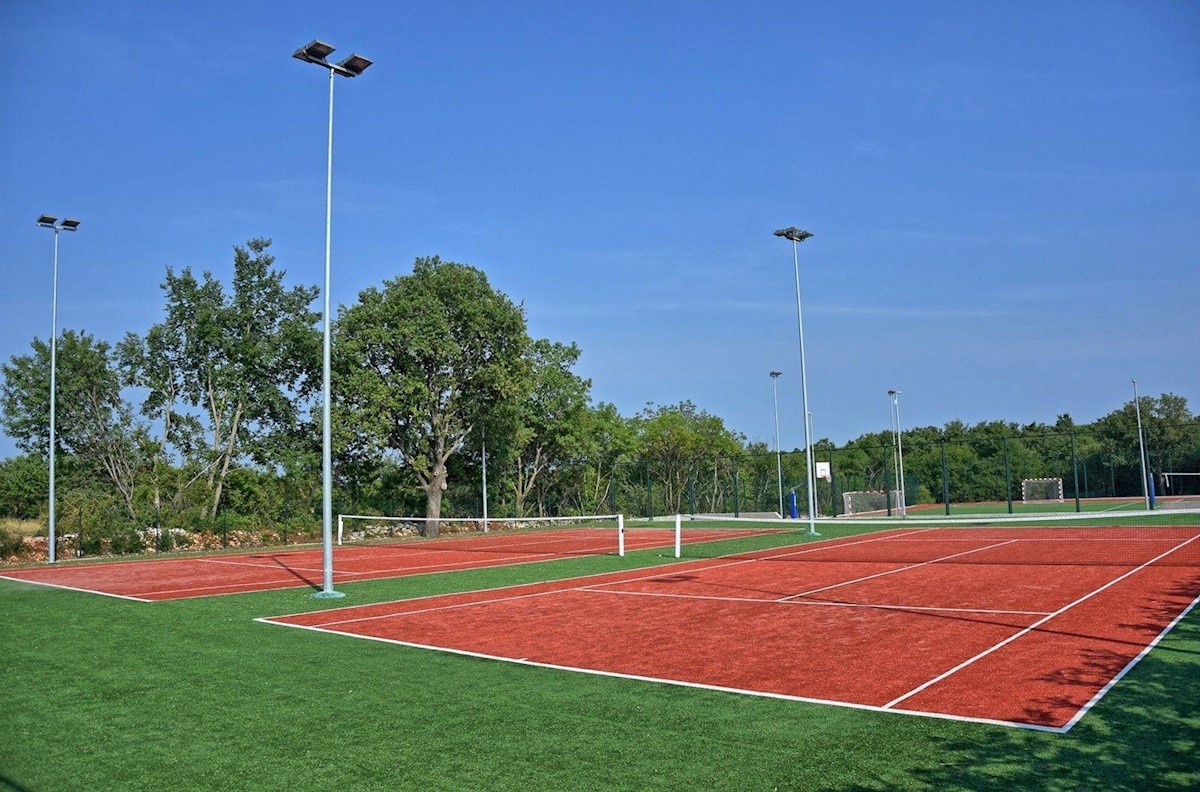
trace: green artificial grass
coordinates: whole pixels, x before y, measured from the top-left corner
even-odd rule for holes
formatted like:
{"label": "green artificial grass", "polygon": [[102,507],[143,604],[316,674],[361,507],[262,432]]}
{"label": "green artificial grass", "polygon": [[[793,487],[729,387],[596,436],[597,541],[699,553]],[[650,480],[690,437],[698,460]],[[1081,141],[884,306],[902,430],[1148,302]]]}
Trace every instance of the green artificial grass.
{"label": "green artificial grass", "polygon": [[[609,556],[342,585],[346,599],[321,602],[302,589],[145,604],[0,580],[0,643],[4,700],[0,712],[0,789],[27,790],[573,790],[1192,789],[1200,787],[1200,617],[1192,613],[1067,735],[784,701],[509,664],[257,623],[259,617],[670,563],[661,550]],[[737,547],[770,546],[788,535],[742,540]]]}

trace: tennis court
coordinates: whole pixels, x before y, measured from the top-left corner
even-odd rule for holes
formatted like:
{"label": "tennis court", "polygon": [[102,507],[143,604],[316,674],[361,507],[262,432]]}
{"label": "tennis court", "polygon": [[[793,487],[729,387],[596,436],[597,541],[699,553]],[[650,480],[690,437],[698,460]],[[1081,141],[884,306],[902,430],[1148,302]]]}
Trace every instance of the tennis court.
{"label": "tennis court", "polygon": [[[320,588],[323,579],[322,550],[317,548],[298,550],[269,550],[176,558],[88,563],[71,563],[5,571],[2,578],[141,601],[169,600],[300,587]],[[502,531],[435,539],[411,538],[395,542],[341,546],[334,549],[334,584],[545,561],[563,557],[617,553],[619,539],[617,523],[581,518],[582,524],[561,523],[535,530]],[[667,547],[674,542],[674,534],[669,528],[643,528],[626,532],[624,543],[627,550]],[[719,529],[697,532],[689,541],[762,535],[772,528],[734,531]]]}
{"label": "tennis court", "polygon": [[940,527],[891,530],[620,573],[261,619],[268,623],[530,665],[765,696],[1061,732],[1068,730],[1200,599],[1200,522],[1167,526]]}

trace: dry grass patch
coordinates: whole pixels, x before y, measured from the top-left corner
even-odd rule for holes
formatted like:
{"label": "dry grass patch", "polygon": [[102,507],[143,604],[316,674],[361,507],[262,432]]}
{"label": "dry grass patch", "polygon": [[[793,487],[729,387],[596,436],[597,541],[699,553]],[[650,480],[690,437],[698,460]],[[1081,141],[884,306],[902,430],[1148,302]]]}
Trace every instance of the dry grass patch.
{"label": "dry grass patch", "polygon": [[0,518],[0,529],[15,534],[22,536],[33,536],[46,532],[46,525],[44,521],[30,519]]}

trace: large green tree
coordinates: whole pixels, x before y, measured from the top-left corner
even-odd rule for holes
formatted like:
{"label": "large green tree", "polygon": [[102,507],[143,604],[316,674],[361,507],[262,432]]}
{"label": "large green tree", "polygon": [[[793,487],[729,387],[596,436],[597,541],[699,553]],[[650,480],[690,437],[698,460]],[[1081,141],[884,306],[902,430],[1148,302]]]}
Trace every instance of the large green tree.
{"label": "large green tree", "polygon": [[416,259],[412,274],[385,281],[383,288],[370,287],[359,294],[359,302],[342,312],[337,325],[335,351],[338,382],[333,399],[338,411],[338,444],[348,455],[374,457],[396,454],[415,478],[426,496],[426,516],[435,519],[426,530],[436,535],[443,494],[449,485],[447,461],[490,416],[511,408],[529,395],[531,385],[529,345],[523,310],[491,285],[483,272],[464,264],[444,262],[436,256]]}
{"label": "large green tree", "polygon": [[532,365],[533,387],[529,397],[519,403],[515,436],[512,487],[518,517],[525,514],[527,500],[541,483],[543,490],[555,482],[549,480],[553,472],[561,471],[570,460],[580,454],[586,444],[584,416],[587,409],[590,382],[571,372],[581,353],[576,344],[567,345],[542,339],[532,343],[530,358]]}
{"label": "large green tree", "polygon": [[[145,430],[134,421],[131,408],[121,397],[122,382],[111,347],[86,333],[67,330],[60,337],[56,351],[57,381],[55,450],[72,455],[85,464],[98,466],[103,475],[119,492],[130,518],[136,517],[134,489],[145,446]],[[47,343],[35,338],[31,355],[13,357],[2,369],[4,382],[0,390],[1,420],[5,429],[24,451],[45,455],[48,451],[50,349]]]}
{"label": "large green tree", "polygon": [[742,451],[745,437],[728,429],[721,418],[710,414],[687,400],[675,405],[657,407],[652,404],[646,407],[636,423],[641,453],[649,474],[659,484],[668,513],[686,511],[684,506],[688,482],[712,475],[712,485],[708,504],[697,504],[702,511],[718,511],[722,490],[733,485],[733,472]]}
{"label": "large green tree", "polygon": [[198,279],[188,267],[177,273],[168,267],[162,287],[166,297],[165,318],[141,339],[129,335],[122,344],[122,357],[133,382],[149,390],[142,411],[163,426],[162,448],[171,445],[198,468],[210,495],[201,516],[214,515],[221,501],[224,482],[234,462],[248,455],[263,463],[271,461],[265,451],[274,432],[296,425],[307,395],[313,393],[319,364],[319,336],[314,326],[318,315],[309,308],[319,291],[313,286],[285,287],[283,270],[275,268],[269,239],[251,239],[245,247],[235,246],[231,292],[208,271]]}

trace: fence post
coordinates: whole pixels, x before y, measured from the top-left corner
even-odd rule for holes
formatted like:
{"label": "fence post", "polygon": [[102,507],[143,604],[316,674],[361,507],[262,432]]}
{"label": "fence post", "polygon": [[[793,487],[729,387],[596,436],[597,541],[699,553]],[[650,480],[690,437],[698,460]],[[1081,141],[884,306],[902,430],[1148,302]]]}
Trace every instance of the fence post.
{"label": "fence post", "polygon": [[227,535],[227,513],[222,509],[221,516],[222,548],[228,548]]}
{"label": "fence post", "polygon": [[1009,514],[1013,513],[1012,491],[1011,482],[1011,474],[1008,445],[1008,439],[1005,435],[1003,439],[1004,463],[1005,481],[1007,501],[1007,510]]}
{"label": "fence post", "polygon": [[950,504],[948,478],[948,466],[946,448],[946,442],[943,436],[941,443],[942,482],[942,490],[945,515],[950,516]]}
{"label": "fence post", "polygon": [[886,516],[891,517],[893,508],[892,491],[895,482],[893,478],[889,483],[889,477],[893,476],[893,471],[890,465],[885,468],[883,479],[884,483],[886,512]]}
{"label": "fence post", "polygon": [[643,466],[645,490],[645,508],[644,512],[647,518],[653,517],[652,490],[649,469],[649,463],[643,460]]}
{"label": "fence post", "polygon": [[1071,450],[1074,479],[1075,509],[1077,513],[1081,511],[1080,491],[1079,482],[1079,469],[1076,448],[1076,441],[1074,429],[1070,432],[1071,444]]}
{"label": "fence post", "polygon": [[831,516],[836,517],[840,515],[840,508],[839,499],[837,495],[836,480],[836,476],[834,470],[834,449],[832,444],[829,449],[830,478],[831,500]]}
{"label": "fence post", "polygon": [[739,500],[740,490],[737,465],[736,460],[733,461],[733,473],[734,517],[736,518],[740,516],[740,505]]}

